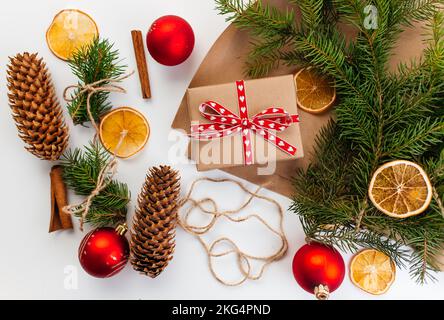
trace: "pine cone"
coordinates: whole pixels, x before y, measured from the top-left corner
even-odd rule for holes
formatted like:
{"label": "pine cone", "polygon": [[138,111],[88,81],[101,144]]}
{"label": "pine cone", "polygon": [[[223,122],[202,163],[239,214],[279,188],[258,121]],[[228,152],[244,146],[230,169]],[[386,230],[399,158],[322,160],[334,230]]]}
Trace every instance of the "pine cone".
{"label": "pine cone", "polygon": [[26,149],[40,159],[51,160],[57,160],[61,155],[67,146],[69,137],[68,130],[63,118],[62,110],[57,99],[50,75],[43,60],[37,58],[37,54],[23,53],[11,58],[8,67],[7,76],[9,95],[8,93],[9,102],[16,125],[18,129],[20,138],[27,144]]}
{"label": "pine cone", "polygon": [[180,185],[178,172],[173,170],[168,166],[160,166],[160,168],[155,167],[151,168],[138,199],[138,206],[134,218],[133,228],[131,234],[131,256],[130,260],[132,265],[135,270],[154,278],[160,274],[167,266],[172,257],[175,246],[175,230],[177,223],[177,219],[178,201],[180,189]]}

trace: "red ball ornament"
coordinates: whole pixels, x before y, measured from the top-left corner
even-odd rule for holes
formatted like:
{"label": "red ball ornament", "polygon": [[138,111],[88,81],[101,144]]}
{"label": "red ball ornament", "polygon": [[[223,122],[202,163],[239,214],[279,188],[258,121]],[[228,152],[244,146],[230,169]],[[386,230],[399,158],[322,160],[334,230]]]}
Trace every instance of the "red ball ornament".
{"label": "red ball ornament", "polygon": [[102,228],[98,228],[88,233],[83,239],[80,245],[78,253],[80,264],[85,271],[92,276],[99,278],[105,278],[113,276],[122,270],[128,261],[129,255],[129,245],[128,241],[124,235],[127,229],[126,225],[121,225],[115,229],[108,227]]}
{"label": "red ball ornament", "polygon": [[146,41],[148,49],[152,57],[158,62],[167,66],[175,66],[185,61],[191,54],[193,50],[195,41],[194,33],[189,23],[182,18],[174,15],[168,15],[159,18],[152,24],[148,32]]}
{"label": "red ball ornament", "polygon": [[300,248],[295,254],[292,267],[294,276],[299,285],[305,290],[316,295],[317,298],[323,300],[328,299],[330,293],[336,290],[341,284],[345,275],[345,266],[344,261],[340,253],[332,247],[314,242],[313,243],[307,244]]}

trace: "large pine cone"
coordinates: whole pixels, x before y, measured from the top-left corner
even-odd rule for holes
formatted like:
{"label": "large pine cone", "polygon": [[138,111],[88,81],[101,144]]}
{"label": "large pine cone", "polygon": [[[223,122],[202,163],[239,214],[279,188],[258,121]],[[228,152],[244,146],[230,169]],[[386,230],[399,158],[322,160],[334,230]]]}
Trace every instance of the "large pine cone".
{"label": "large pine cone", "polygon": [[159,168],[155,167],[150,169],[141,193],[138,199],[138,206],[134,218],[133,228],[131,234],[131,256],[130,260],[132,265],[135,270],[154,278],[160,274],[167,266],[172,257],[175,246],[175,232],[177,221],[178,202],[180,189],[180,185],[178,172],[173,170],[168,166],[160,166]]}
{"label": "large pine cone", "polygon": [[67,147],[69,135],[68,130],[63,118],[62,110],[58,102],[53,84],[49,73],[44,62],[37,58],[37,54],[23,53],[11,58],[8,67],[7,76],[9,95],[8,93],[9,102],[16,125],[18,129],[20,138],[27,144],[26,149],[40,159],[51,160],[57,160],[62,154]]}

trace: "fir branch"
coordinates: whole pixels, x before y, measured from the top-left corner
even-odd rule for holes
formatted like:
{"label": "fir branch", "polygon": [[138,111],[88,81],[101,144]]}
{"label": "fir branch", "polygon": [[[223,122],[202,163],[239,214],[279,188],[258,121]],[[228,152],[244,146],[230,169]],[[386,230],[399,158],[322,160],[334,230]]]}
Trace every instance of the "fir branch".
{"label": "fir branch", "polygon": [[428,64],[431,68],[430,72],[433,77],[434,85],[441,84],[440,90],[444,90],[442,89],[443,83],[441,79],[444,75],[444,13],[441,11],[439,11],[434,14],[432,20],[427,24],[428,34],[428,39],[425,41],[429,44],[427,48],[424,53],[425,59]]}
{"label": "fir branch", "polygon": [[435,258],[442,254],[444,247],[444,236],[442,231],[444,227],[443,218],[437,205],[435,201],[426,212],[428,216],[427,228],[423,220],[417,226],[409,231],[409,236],[406,244],[414,249],[410,260],[410,272],[411,276],[421,283],[425,283],[429,280],[436,280],[432,273],[440,271],[439,265]]}
{"label": "fir branch", "polygon": [[[282,62],[297,66],[312,66],[335,79],[339,102],[336,108],[337,122],[332,122],[319,133],[314,160],[307,170],[296,173],[294,202],[291,209],[298,214],[308,237],[354,252],[361,247],[372,247],[386,253],[400,265],[409,264],[412,277],[424,283],[437,268],[436,257],[444,248],[444,218],[443,213],[444,191],[444,144],[443,140],[444,107],[444,14],[438,9],[443,0],[377,0],[368,2],[377,8],[377,29],[368,29],[364,23],[366,16],[364,9],[367,3],[357,0],[334,0],[325,2],[314,0],[288,0],[302,11],[301,23],[287,21],[288,14],[269,7],[264,11],[261,0],[241,7],[240,1],[219,1],[219,11],[230,14],[236,25],[251,32],[257,39],[248,63],[251,76],[263,75]],[[429,208],[421,215],[404,219],[393,219],[379,212],[368,199],[368,185],[375,169],[388,160],[399,158],[420,162],[430,176],[433,186],[433,200]],[[421,60],[399,65],[397,74],[387,71],[392,48],[404,27],[430,19],[427,25],[427,47]],[[336,21],[345,22],[356,29],[356,38],[347,42],[336,25]],[[404,245],[414,250],[409,256],[405,254]],[[284,25],[292,27],[279,29]]]}
{"label": "fir branch", "polygon": [[[311,206],[298,197],[298,200],[291,209],[299,212],[301,224],[308,238],[333,246],[345,252],[357,252],[361,247],[372,248],[378,250],[386,254],[393,259],[396,264],[400,267],[404,267],[409,261],[403,242],[390,239],[383,233],[369,229],[362,229],[356,233],[356,226],[352,224],[348,224],[350,217],[344,216],[335,209],[326,207],[321,208],[327,210],[318,215],[319,206],[314,203]],[[327,212],[335,215],[348,222],[344,223],[333,223],[338,219],[330,219],[331,223],[325,223],[323,217]],[[320,222],[316,217],[317,215],[321,220]]]}
{"label": "fir branch", "polygon": [[382,157],[398,159],[413,158],[420,156],[432,147],[440,143],[444,137],[444,123],[442,119],[433,120],[430,118],[422,118],[424,119],[419,119],[404,128],[397,131],[392,134],[385,135],[385,140],[382,149],[383,154],[380,156]]}
{"label": "fir branch", "polygon": [[[251,5],[256,1],[252,0],[248,1],[240,0],[216,0],[216,10],[222,15],[226,15],[226,21],[230,22],[237,19],[242,16],[247,9],[251,7]],[[252,23],[255,21],[252,19],[246,22],[248,23]],[[253,25],[246,25],[246,28],[251,28]]]}
{"label": "fir branch", "polygon": [[[76,194],[84,196],[89,196],[96,187],[98,177],[100,172],[107,164],[110,160],[110,155],[103,147],[100,143],[96,141],[85,147],[84,152],[80,149],[68,150],[64,155],[60,163],[63,168],[63,178],[68,187],[73,190]],[[126,220],[127,206],[130,200],[130,194],[127,185],[117,181],[113,180],[108,182],[107,187],[98,194],[93,200],[89,211],[84,221],[96,226],[106,226],[113,225]]]}
{"label": "fir branch", "polygon": [[423,164],[427,171],[433,185],[433,197],[436,204],[436,209],[441,215],[444,220],[444,145],[441,145],[438,150],[441,150],[437,154],[425,159]]}
{"label": "fir branch", "polygon": [[299,6],[301,12],[302,18],[302,27],[306,30],[315,30],[322,21],[325,13],[324,10],[325,0],[290,0],[289,2],[295,5]]}
{"label": "fir branch", "polygon": [[350,75],[345,73],[346,65],[345,42],[345,38],[338,32],[332,33],[328,39],[315,32],[298,37],[294,42],[294,46],[304,53],[307,59],[316,67],[323,72],[333,76],[340,81],[347,83],[351,82]]}
{"label": "fir branch", "polygon": [[[113,45],[106,39],[102,39],[96,38],[92,43],[79,49],[68,62],[73,74],[78,78],[78,85],[82,86],[93,83],[100,80],[107,79],[116,79],[124,73],[126,66],[120,64],[119,55],[118,50],[114,50]],[[88,93],[80,93],[80,89],[77,89],[70,98],[74,100],[69,103],[67,107],[75,125],[82,124],[89,121],[89,117],[87,113],[86,102]],[[91,96],[90,102],[91,108],[91,112],[95,120],[99,121],[100,117],[111,109],[111,104],[107,101],[109,94],[108,92],[98,92]],[[100,85],[107,85],[107,82],[104,82]]]}
{"label": "fir branch", "polygon": [[289,10],[282,12],[271,6],[264,4],[260,1],[248,0],[250,1],[236,0],[216,0],[216,9],[221,13],[219,14],[227,15],[227,21],[233,21],[234,24],[241,29],[249,29],[255,37],[256,36],[270,39],[272,38],[293,35],[296,29],[294,11]]}
{"label": "fir branch", "polygon": [[273,69],[278,67],[284,53],[286,49],[286,45],[288,44],[288,39],[277,38],[275,39],[252,42],[253,48],[250,52],[247,60],[246,67],[246,74],[251,77],[255,78],[266,75]]}
{"label": "fir branch", "polygon": [[407,1],[400,1],[400,3],[397,3],[399,10],[397,15],[397,19],[394,19],[394,21],[403,25],[411,27],[415,22],[426,21],[433,17],[436,13],[437,6],[443,4],[444,1],[440,0],[409,0]]}
{"label": "fir branch", "polygon": [[[289,50],[281,53],[281,57],[280,57],[283,63],[288,66],[297,66],[301,68],[307,67],[311,66],[310,65],[305,58],[304,54],[301,51],[293,49],[294,50]],[[251,70],[249,71],[255,71],[253,70],[249,69]]]}
{"label": "fir branch", "polygon": [[293,184],[298,198],[302,197],[315,200],[316,201],[329,202],[350,193],[349,184],[350,181],[347,172],[346,164],[350,156],[346,142],[340,136],[339,128],[334,121],[330,121],[328,125],[322,128],[316,139],[316,144],[314,156],[317,161],[311,164],[306,171],[298,171],[295,176]]}
{"label": "fir branch", "polygon": [[268,5],[265,5],[260,1],[224,0],[216,0],[216,8],[222,14],[227,15],[227,21],[232,21],[238,28],[243,29],[247,28],[252,31],[254,40],[252,44],[253,48],[250,53],[246,67],[246,75],[253,77],[259,77],[268,74],[274,68],[278,66],[283,54],[293,38],[299,33],[299,29],[295,23],[295,16],[293,11],[289,10],[282,12]]}
{"label": "fir branch", "polygon": [[338,13],[339,17],[346,22],[348,22],[361,31],[363,30],[363,23],[365,18],[364,11],[365,3],[359,0],[332,0],[333,4]]}
{"label": "fir branch", "polygon": [[361,149],[361,151],[365,151],[372,150],[374,139],[377,129],[376,124],[370,110],[367,108],[368,104],[354,98],[346,98],[341,104],[340,108],[337,109],[338,118],[338,122],[342,130],[341,132],[341,136],[353,142],[356,147]]}
{"label": "fir branch", "polygon": [[245,65],[246,69],[246,73],[249,77],[256,78],[266,75],[272,70],[276,68],[279,64],[280,60],[281,60],[279,56],[273,53],[267,55],[263,55],[259,57],[250,57],[248,61]]}

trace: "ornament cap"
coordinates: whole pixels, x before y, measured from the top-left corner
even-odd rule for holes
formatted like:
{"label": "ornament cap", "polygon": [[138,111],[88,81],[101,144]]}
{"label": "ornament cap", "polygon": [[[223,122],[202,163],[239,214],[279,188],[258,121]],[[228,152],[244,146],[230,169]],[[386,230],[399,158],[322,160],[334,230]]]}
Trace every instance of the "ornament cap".
{"label": "ornament cap", "polygon": [[315,295],[318,300],[328,300],[329,298],[330,292],[328,286],[322,284],[315,287],[314,292]]}
{"label": "ornament cap", "polygon": [[117,234],[121,235],[122,236],[127,232],[128,228],[127,224],[125,223],[121,224],[119,224],[116,228],[115,230]]}

